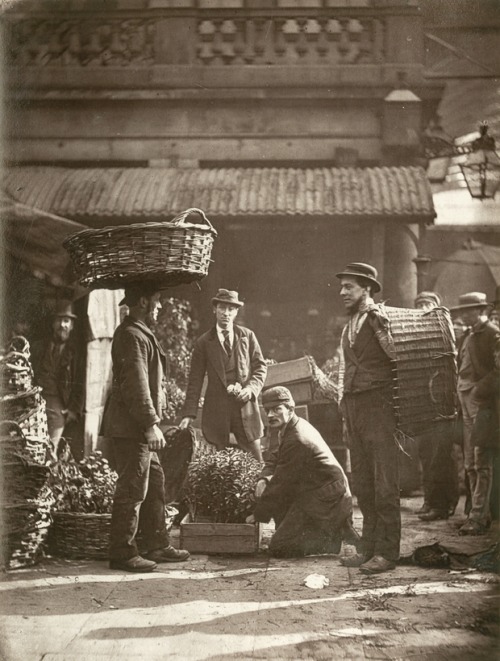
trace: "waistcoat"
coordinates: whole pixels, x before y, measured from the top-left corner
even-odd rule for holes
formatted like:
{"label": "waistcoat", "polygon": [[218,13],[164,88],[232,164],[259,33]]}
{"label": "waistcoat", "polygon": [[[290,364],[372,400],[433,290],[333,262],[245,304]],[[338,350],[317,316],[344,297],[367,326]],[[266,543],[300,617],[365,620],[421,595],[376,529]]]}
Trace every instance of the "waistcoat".
{"label": "waistcoat", "polygon": [[374,331],[368,319],[366,319],[359,331],[352,348],[349,344],[347,333],[343,333],[343,347],[345,362],[344,385],[344,392],[349,393],[361,392],[391,385],[393,376],[391,361],[381,347],[377,339]]}

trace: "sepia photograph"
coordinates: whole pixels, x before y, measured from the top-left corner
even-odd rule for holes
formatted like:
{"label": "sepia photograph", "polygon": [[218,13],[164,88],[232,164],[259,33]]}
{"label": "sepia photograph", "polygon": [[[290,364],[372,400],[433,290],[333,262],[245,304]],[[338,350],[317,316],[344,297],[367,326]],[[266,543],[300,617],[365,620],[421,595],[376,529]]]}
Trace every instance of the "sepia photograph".
{"label": "sepia photograph", "polygon": [[338,660],[493,661],[500,653],[500,0],[0,0],[0,661],[334,661]]}

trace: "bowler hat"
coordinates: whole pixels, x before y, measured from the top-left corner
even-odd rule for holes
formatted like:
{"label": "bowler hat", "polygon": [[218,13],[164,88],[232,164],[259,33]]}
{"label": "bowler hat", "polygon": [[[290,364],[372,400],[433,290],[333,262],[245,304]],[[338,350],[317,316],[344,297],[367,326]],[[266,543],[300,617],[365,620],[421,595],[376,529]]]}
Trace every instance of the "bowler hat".
{"label": "bowler hat", "polygon": [[436,293],[431,291],[422,291],[418,293],[415,299],[415,304],[422,301],[428,301],[437,306],[441,306],[441,300],[440,296]]}
{"label": "bowler hat", "polygon": [[239,300],[239,295],[237,291],[229,290],[220,288],[217,293],[212,299],[212,303],[215,304],[218,302],[236,306],[239,307],[243,306],[245,304]]}
{"label": "bowler hat", "polygon": [[145,281],[143,282],[136,282],[125,286],[125,296],[119,303],[120,307],[122,305],[132,306],[137,304],[141,296],[149,297],[161,290],[162,288],[156,281]]}
{"label": "bowler hat", "polygon": [[486,294],[482,292],[470,292],[459,296],[459,305],[454,307],[450,308],[451,311],[456,311],[464,309],[481,307],[487,307],[488,303]]}
{"label": "bowler hat", "polygon": [[366,263],[349,263],[342,272],[336,274],[336,278],[340,278],[346,276],[361,278],[370,282],[373,286],[373,290],[375,293],[381,291],[381,285],[377,279],[378,273],[376,268]]}
{"label": "bowler hat", "polygon": [[281,404],[287,404],[291,406],[296,406],[290,391],[286,387],[280,386],[275,386],[262,391],[262,405],[265,407],[272,408]]}
{"label": "bowler hat", "polygon": [[77,315],[74,314],[73,307],[71,301],[61,299],[56,302],[56,306],[52,316],[55,317],[65,317],[75,319],[77,319]]}

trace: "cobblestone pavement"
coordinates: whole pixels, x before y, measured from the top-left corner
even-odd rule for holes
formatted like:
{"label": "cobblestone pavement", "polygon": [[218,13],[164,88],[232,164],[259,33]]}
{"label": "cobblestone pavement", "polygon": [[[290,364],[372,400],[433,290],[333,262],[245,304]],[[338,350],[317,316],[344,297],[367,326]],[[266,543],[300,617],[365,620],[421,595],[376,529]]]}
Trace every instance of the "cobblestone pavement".
{"label": "cobblestone pavement", "polygon": [[[165,565],[150,575],[133,575],[109,570],[106,562],[83,562],[48,559],[36,567],[6,573],[0,585],[1,661],[82,661],[116,659],[137,661],[163,659],[185,661],[249,659],[317,660],[360,659],[462,660],[491,659],[498,653],[499,576],[472,570],[428,569],[410,565],[399,565],[394,571],[370,578],[340,565],[339,556],[320,556],[294,560],[275,560],[261,552],[253,557],[195,555],[184,565]],[[439,542],[453,551],[472,554],[485,549],[497,541],[497,529],[482,537],[459,538],[457,528],[463,517],[457,514],[449,520],[424,524],[414,515],[421,499],[403,499],[403,555],[419,546]],[[303,579],[312,574],[324,575],[330,583],[322,589],[306,588]],[[343,547],[342,554],[353,553],[353,547]]]}

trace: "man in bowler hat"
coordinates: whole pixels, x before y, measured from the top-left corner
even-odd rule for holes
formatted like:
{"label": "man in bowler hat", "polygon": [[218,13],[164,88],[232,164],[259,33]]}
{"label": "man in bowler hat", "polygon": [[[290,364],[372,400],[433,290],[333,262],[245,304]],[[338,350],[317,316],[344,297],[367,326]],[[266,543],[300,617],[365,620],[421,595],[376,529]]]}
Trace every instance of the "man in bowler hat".
{"label": "man in bowler hat", "polygon": [[362,553],[344,559],[343,565],[360,567],[360,571],[367,574],[375,574],[393,569],[399,557],[401,525],[399,490],[398,446],[395,439],[396,424],[392,391],[392,377],[394,350],[388,329],[389,321],[379,306],[374,303],[372,296],[381,290],[375,267],[362,263],[352,263],[335,276],[340,280],[340,294],[350,318],[342,333],[341,344],[342,351],[339,384],[341,407],[347,427],[351,457],[352,484],[363,518]]}
{"label": "man in bowler hat", "polygon": [[205,376],[207,376],[207,384],[202,411],[202,431],[206,441],[221,449],[230,445],[230,433],[233,433],[240,448],[249,452],[261,462],[260,438],[263,434],[263,427],[257,400],[267,376],[267,367],[255,334],[250,330],[234,323],[239,310],[244,304],[239,298],[238,292],[220,288],[212,301],[216,322],[215,326],[198,338],[194,345],[186,396],[180,428],[186,428],[196,416]]}
{"label": "man in bowler hat", "polygon": [[463,418],[463,447],[465,472],[471,495],[471,508],[468,514],[468,519],[458,532],[464,535],[475,535],[484,533],[490,524],[490,516],[489,501],[492,483],[492,458],[489,448],[473,445],[472,433],[479,406],[478,393],[484,382],[491,378],[494,368],[495,346],[500,335],[498,328],[489,322],[485,314],[488,304],[486,295],[482,292],[470,292],[459,296],[459,306],[451,308],[451,313],[458,313],[467,329],[457,343],[458,359],[458,397]]}
{"label": "man in bowler hat", "polygon": [[[80,418],[84,407],[85,377],[84,352],[78,345],[74,333],[74,325],[76,318],[71,301],[59,300],[52,316],[51,327],[52,332],[49,338],[34,343],[32,349],[32,358],[35,381],[42,389],[42,393],[46,402],[48,433],[56,452],[62,436],[73,436],[77,422]],[[79,448],[73,443],[72,449],[77,457]]]}
{"label": "man in bowler hat", "polygon": [[276,529],[269,546],[271,554],[278,557],[298,557],[314,554],[339,554],[343,535],[351,540],[357,537],[351,527],[352,500],[346,475],[331,450],[317,430],[309,422],[295,415],[295,403],[289,390],[281,385],[265,390],[262,395],[262,403],[267,415],[270,432],[276,432],[276,436],[269,436],[277,440],[265,452],[265,465],[256,487],[256,505],[253,515],[247,518],[247,522],[258,521],[267,522],[273,517]]}
{"label": "man in bowler hat", "polygon": [[103,426],[105,435],[110,438],[118,478],[113,502],[110,535],[110,568],[133,572],[148,572],[157,568],[157,563],[186,561],[190,555],[187,551],[175,549],[170,543],[165,520],[165,494],[164,473],[157,453],[167,445],[160,425],[166,406],[165,378],[167,365],[166,356],[151,329],[161,308],[159,284],[145,282],[125,287],[125,296],[119,305],[128,305],[129,313],[115,331],[112,344],[112,359],[113,373],[111,394],[104,415]]}

